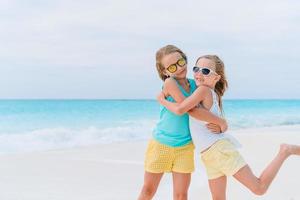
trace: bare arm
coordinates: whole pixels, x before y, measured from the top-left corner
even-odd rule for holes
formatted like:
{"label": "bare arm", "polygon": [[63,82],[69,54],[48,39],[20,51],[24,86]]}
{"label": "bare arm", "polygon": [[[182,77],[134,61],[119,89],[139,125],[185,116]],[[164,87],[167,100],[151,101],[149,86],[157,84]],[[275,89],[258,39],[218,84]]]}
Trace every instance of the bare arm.
{"label": "bare arm", "polygon": [[207,92],[209,92],[207,87],[203,86],[199,86],[192,95],[187,98],[186,98],[180,103],[173,103],[166,100],[164,95],[162,94],[161,93],[158,97],[158,101],[164,106],[168,109],[176,114],[181,115],[187,112],[203,101],[205,96],[207,95]]}
{"label": "bare arm", "polygon": [[[214,132],[224,132],[227,130],[228,126],[226,120],[216,116],[209,111],[203,108],[194,108],[188,112],[190,116],[191,116],[199,120],[208,122],[211,123],[207,125],[207,129],[208,128]],[[215,125],[217,125],[220,127],[215,127]],[[216,128],[213,128],[214,127]]]}
{"label": "bare arm", "polygon": [[[188,114],[191,116],[199,120],[208,122],[210,123],[206,126],[213,132],[216,133],[225,132],[227,129],[227,122],[223,119],[216,116],[209,111],[203,108],[194,108],[190,110],[189,109]],[[181,106],[187,100],[185,100],[181,103],[175,103],[167,101],[163,93],[160,93],[158,97],[158,101],[169,110],[174,113],[180,115],[185,114],[179,109],[182,109]]]}
{"label": "bare arm", "polygon": [[[191,115],[191,116],[199,120],[204,121],[215,124],[219,126],[222,132],[223,132],[228,129],[227,128],[227,124],[225,120],[216,116],[210,112],[203,108],[198,108],[186,112]],[[163,98],[166,101],[164,106],[171,111],[178,114],[182,112],[182,110],[188,110],[194,107],[200,102],[202,97],[197,98],[203,91],[199,90],[195,95],[191,95],[192,98],[183,104],[182,107],[176,107],[176,103],[173,103],[168,101]],[[167,79],[165,82],[164,87],[164,91],[163,89],[164,96],[172,96],[174,100],[178,103],[182,103],[185,99],[184,95],[183,95],[178,87],[176,82],[172,79]]]}
{"label": "bare arm", "polygon": [[177,103],[181,103],[185,98],[184,95],[183,95],[178,87],[178,86],[175,80],[171,78],[169,78],[165,80],[164,85],[163,92],[164,96],[171,96]]}

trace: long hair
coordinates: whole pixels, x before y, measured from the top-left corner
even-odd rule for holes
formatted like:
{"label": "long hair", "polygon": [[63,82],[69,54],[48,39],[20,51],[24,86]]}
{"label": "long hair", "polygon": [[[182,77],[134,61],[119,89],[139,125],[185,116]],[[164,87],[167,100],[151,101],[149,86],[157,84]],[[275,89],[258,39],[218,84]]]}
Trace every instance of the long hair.
{"label": "long hair", "polygon": [[163,66],[162,62],[161,62],[164,56],[177,52],[180,53],[183,58],[187,61],[187,57],[180,49],[173,45],[168,45],[159,49],[156,53],[156,68],[158,72],[159,76],[163,81],[169,77],[164,73],[165,69],[165,66]]}
{"label": "long hair", "polygon": [[210,60],[214,62],[215,64],[215,72],[219,75],[221,76],[220,80],[216,83],[214,91],[216,92],[218,96],[218,100],[219,106],[223,114],[223,110],[222,97],[228,87],[228,82],[226,78],[225,71],[225,67],[223,61],[216,55],[205,55],[200,57],[199,57],[196,62],[197,63],[201,58],[205,58]]}

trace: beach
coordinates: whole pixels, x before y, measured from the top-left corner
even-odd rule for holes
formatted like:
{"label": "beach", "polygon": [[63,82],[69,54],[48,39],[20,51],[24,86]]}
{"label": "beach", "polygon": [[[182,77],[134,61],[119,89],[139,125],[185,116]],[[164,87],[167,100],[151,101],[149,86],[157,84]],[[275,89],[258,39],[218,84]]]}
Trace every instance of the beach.
{"label": "beach", "polygon": [[[176,170],[189,172],[191,151],[185,150],[184,145],[191,145],[193,137],[196,145],[197,134],[203,134],[205,127],[192,128],[200,120],[213,132],[221,132],[225,125],[220,118],[226,120],[228,129],[225,134],[231,134],[240,142],[232,141],[258,178],[276,156],[282,143],[300,145],[300,44],[300,1],[189,1],[185,2],[165,1],[56,1],[0,1],[1,18],[0,101],[0,200],[137,200],[143,187],[145,155],[149,142],[155,137],[163,146],[154,144],[148,151],[149,160],[158,155],[162,163],[154,162],[147,170],[172,166]],[[265,195],[257,196],[231,176],[227,178],[227,200],[300,200],[300,156],[291,156],[286,161]],[[210,200],[211,196],[205,168],[202,162],[200,152],[195,148],[195,167],[188,193],[188,200]],[[231,155],[237,155],[225,142],[206,154],[214,161],[221,161],[209,167],[222,167],[222,171],[236,172],[235,164],[244,166],[240,159],[226,159]],[[172,173],[165,173],[152,200],[173,200],[173,186]],[[201,148],[206,149],[217,141],[208,132],[201,137]],[[252,182],[245,172],[245,184]],[[164,146],[180,147],[179,152]],[[191,117],[197,118],[197,122],[190,122]],[[189,116],[194,109],[200,111]],[[163,98],[170,102],[162,102]],[[205,110],[216,116],[209,115]]]}
{"label": "beach", "polygon": [[[147,140],[136,141],[116,142],[108,144],[91,145],[83,147],[61,149],[22,153],[4,154],[0,156],[0,186],[1,190],[0,195],[0,199],[11,200],[64,200],[68,199],[77,200],[131,200],[136,199],[142,186],[144,170],[143,167],[144,155],[147,144]],[[264,168],[271,160],[277,152],[279,147],[280,143],[289,143],[300,144],[300,125],[283,126],[264,128],[256,128],[236,130],[231,133],[242,143],[241,153],[256,175],[259,175]],[[246,200],[258,199],[269,200],[296,200],[300,199],[300,195],[298,183],[300,179],[300,157],[292,156],[286,161],[268,192],[264,196],[260,197],[254,195],[232,178],[229,178],[227,189],[228,193],[227,197],[231,200],[245,199]],[[196,166],[196,170],[193,174],[189,194],[189,199],[193,200],[200,199],[210,199],[210,195],[205,172],[202,164],[199,159],[199,154],[195,152]],[[172,199],[172,185],[171,174],[165,174],[161,182],[154,199],[159,200],[165,200]]]}

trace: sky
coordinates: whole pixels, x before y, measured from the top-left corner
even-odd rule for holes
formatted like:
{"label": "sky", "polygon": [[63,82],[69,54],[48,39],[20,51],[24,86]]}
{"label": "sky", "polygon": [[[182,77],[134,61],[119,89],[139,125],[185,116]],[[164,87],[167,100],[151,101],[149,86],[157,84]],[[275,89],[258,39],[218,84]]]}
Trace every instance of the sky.
{"label": "sky", "polygon": [[188,57],[189,77],[193,77],[191,71],[197,57],[206,54],[216,54],[224,60],[229,86],[224,98],[232,99],[300,99],[300,2],[292,0],[283,1],[273,0],[260,1],[256,0],[249,1],[237,0],[217,1],[213,0],[209,1],[198,0],[192,1],[165,1],[153,0],[149,1],[127,0],[118,1],[90,0],[83,1],[71,0],[59,0],[44,1],[30,0],[26,1],[16,0],[0,0],[0,99],[154,99],[161,88],[162,82],[159,78],[155,66],[155,54],[158,49],[168,44],[175,45],[184,51]]}

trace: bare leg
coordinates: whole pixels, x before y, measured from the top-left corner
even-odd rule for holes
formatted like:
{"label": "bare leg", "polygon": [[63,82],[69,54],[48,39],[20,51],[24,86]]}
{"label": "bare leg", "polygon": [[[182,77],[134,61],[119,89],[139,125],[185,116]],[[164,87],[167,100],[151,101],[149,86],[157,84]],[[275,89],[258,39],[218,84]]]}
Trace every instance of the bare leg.
{"label": "bare leg", "polygon": [[144,184],[141,192],[138,198],[138,200],[151,200],[154,195],[156,192],[161,179],[163,175],[163,173],[155,173],[145,172],[144,177]]}
{"label": "bare leg", "polygon": [[188,191],[191,179],[191,173],[180,173],[174,172],[172,173],[173,177],[173,199],[176,200],[187,200],[188,198]]}
{"label": "bare leg", "polygon": [[262,173],[258,179],[253,173],[248,165],[239,170],[234,176],[236,179],[248,188],[255,194],[257,195],[261,195],[265,194],[265,193],[274,179],[285,160],[291,155],[300,155],[300,146],[294,145],[283,144],[280,146],[280,150],[276,156],[271,162],[265,169]]}
{"label": "bare leg", "polygon": [[209,180],[209,185],[213,200],[226,200],[226,193],[227,177],[225,176],[223,176],[218,178]]}

